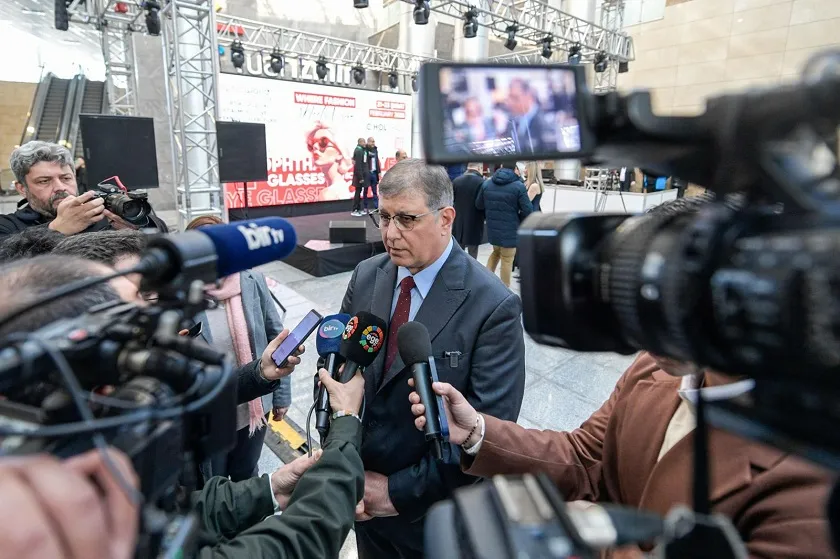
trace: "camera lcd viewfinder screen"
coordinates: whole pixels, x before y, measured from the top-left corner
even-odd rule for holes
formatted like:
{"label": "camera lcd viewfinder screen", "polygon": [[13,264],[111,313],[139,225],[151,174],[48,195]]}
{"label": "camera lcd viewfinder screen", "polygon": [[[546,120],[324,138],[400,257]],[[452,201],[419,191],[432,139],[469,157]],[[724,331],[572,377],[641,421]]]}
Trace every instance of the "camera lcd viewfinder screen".
{"label": "camera lcd viewfinder screen", "polygon": [[540,155],[577,154],[583,150],[578,108],[576,72],[572,68],[558,67],[456,67],[440,67],[439,82],[443,106],[443,146],[447,155],[513,156],[518,155],[533,158]]}

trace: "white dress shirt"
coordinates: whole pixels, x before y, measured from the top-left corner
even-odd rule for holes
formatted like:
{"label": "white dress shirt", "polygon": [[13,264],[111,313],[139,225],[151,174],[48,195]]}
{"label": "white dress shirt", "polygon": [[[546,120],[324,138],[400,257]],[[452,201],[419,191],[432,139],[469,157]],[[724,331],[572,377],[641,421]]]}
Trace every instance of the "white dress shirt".
{"label": "white dress shirt", "polygon": [[[411,291],[411,303],[408,321],[413,321],[419,309],[430,290],[439,272],[448,258],[452,250],[454,241],[450,238],[448,245],[439,258],[430,265],[413,276],[415,284]],[[390,316],[393,317],[397,304],[400,291],[400,286],[403,279],[412,275],[408,269],[403,267],[398,267],[397,280],[393,296]]]}

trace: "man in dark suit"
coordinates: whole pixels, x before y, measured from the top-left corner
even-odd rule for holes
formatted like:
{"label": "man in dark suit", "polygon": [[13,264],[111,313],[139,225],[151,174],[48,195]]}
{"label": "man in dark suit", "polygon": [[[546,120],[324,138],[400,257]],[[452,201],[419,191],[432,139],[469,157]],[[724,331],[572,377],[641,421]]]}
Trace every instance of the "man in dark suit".
{"label": "man in dark suit", "polygon": [[452,226],[455,216],[452,186],[444,168],[409,158],[394,165],[380,182],[379,224],[387,253],[369,259],[357,265],[346,292],[340,312],[353,314],[364,310],[391,321],[385,348],[365,373],[367,411],[364,415],[362,457],[366,469],[364,511],[357,516],[356,531],[359,555],[363,559],[421,558],[423,554],[423,517],[432,503],[447,498],[455,488],[476,481],[459,470],[460,451],[456,446],[445,444],[444,460],[435,460],[423,435],[414,429],[411,412],[406,402],[410,390],[406,382],[410,375],[397,351],[396,336],[400,325],[413,319],[428,328],[439,377],[459,388],[477,409],[515,422],[520,410],[525,382],[524,346],[520,298],[505,288],[497,278],[463,251],[452,238]]}
{"label": "man in dark suit", "polygon": [[476,208],[476,200],[484,180],[482,173],[483,167],[481,163],[470,163],[465,173],[453,181],[454,199],[454,205],[456,216],[453,228],[453,238],[474,258],[478,257],[478,247],[483,240],[485,215],[483,211]]}
{"label": "man in dark suit", "polygon": [[508,96],[506,102],[510,117],[510,121],[505,136],[512,138],[518,154],[555,152],[556,138],[554,127],[548,125],[544,122],[536,94],[525,80],[517,78],[510,81]]}

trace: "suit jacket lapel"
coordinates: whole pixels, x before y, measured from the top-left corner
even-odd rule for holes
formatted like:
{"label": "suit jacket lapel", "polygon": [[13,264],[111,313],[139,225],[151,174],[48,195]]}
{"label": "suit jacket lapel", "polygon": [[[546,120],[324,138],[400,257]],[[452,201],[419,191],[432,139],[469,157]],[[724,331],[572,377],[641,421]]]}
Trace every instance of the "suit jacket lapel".
{"label": "suit jacket lapel", "polygon": [[[397,267],[388,259],[382,267],[378,268],[371,302],[370,312],[389,323],[397,275]],[[385,345],[380,351],[378,356],[366,371],[366,383],[365,390],[368,401],[372,401],[381,382],[385,358],[387,351],[387,337]]]}
{"label": "suit jacket lapel", "polygon": [[[713,429],[709,431],[710,481],[710,504],[714,506],[733,493],[751,484],[751,456],[755,455],[757,463],[768,465],[782,456],[782,452],[751,443],[729,433]],[[693,505],[692,487],[693,483],[693,457],[694,431],[682,439],[664,455],[652,472],[639,508],[665,514],[677,504],[683,504],[689,507]]]}
{"label": "suit jacket lapel", "polygon": [[[650,474],[657,466],[657,459],[664,440],[668,424],[679,404],[678,388],[679,380],[671,377],[662,371],[657,371],[652,374],[653,379],[640,381],[634,388],[633,406],[627,405],[619,423],[616,438],[623,448],[616,452],[617,469],[620,473],[618,479],[622,480],[619,490],[624,501],[633,504],[642,502],[649,491],[647,485]],[[657,424],[651,418],[664,417],[668,419]],[[631,431],[632,426],[646,426],[644,430]],[[686,480],[678,480],[684,484]]]}
{"label": "suit jacket lapel", "polygon": [[[454,241],[451,253],[436,277],[429,292],[415,316],[414,320],[422,323],[428,330],[430,339],[432,343],[466,299],[471,290],[465,288],[465,273],[468,265],[461,259],[468,258],[466,254]],[[385,375],[380,388],[384,386],[400,373],[405,366],[404,362],[398,354],[390,370]],[[396,276],[393,281],[391,289],[395,288]]]}

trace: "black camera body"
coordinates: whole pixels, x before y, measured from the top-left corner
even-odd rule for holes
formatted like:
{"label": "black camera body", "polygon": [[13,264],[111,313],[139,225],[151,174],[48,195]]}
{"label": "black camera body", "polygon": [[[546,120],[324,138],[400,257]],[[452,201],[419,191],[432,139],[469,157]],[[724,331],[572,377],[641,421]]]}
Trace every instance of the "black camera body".
{"label": "black camera body", "polygon": [[[122,450],[131,460],[137,474],[144,504],[141,531],[136,558],[157,557],[162,549],[194,546],[198,527],[196,519],[188,513],[188,492],[195,487],[198,464],[214,455],[234,448],[236,437],[236,376],[227,357],[197,340],[177,335],[179,330],[192,319],[192,314],[174,306],[139,307],[125,303],[108,303],[78,318],[56,321],[0,350],[0,392],[9,398],[0,401],[0,456],[46,452],[64,458],[90,450],[94,445],[93,432],[102,436],[106,444]],[[60,369],[73,375],[94,419],[85,421]],[[103,386],[109,388],[107,398],[96,395]]]}
{"label": "black camera body", "polygon": [[148,201],[148,196],[146,193],[134,192],[126,192],[113,185],[107,184],[100,184],[97,188],[91,190],[98,197],[103,199],[105,208],[126,221],[131,224],[141,228],[148,226],[152,209]]}

